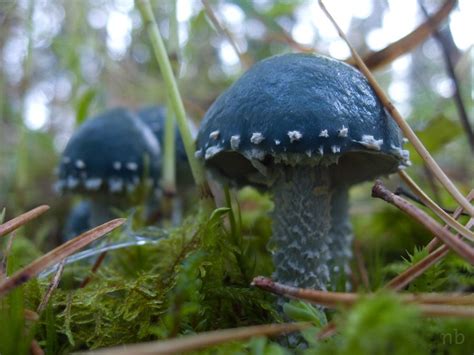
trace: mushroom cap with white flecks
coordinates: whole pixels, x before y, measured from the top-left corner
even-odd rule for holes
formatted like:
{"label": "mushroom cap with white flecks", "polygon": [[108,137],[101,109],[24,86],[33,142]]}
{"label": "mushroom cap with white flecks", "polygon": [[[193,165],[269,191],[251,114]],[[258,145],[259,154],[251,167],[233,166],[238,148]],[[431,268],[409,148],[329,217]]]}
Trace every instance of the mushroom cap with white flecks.
{"label": "mushroom cap with white flecks", "polygon": [[146,180],[154,187],[159,185],[161,156],[159,143],[151,130],[135,114],[124,108],[115,108],[88,120],[73,134],[62,155],[59,167],[59,179],[56,185],[59,190],[63,192],[70,191],[82,193],[95,193],[100,191],[117,194],[131,192]]}
{"label": "mushroom cap with white flecks", "polygon": [[[408,164],[408,152],[402,148],[402,138],[400,130],[386,112],[383,106],[364,76],[354,68],[342,62],[325,57],[308,54],[286,54],[268,58],[256,64],[218,98],[207,111],[198,134],[196,156],[204,160],[207,167],[221,177],[240,184],[268,185],[270,172],[282,165],[306,164],[315,166],[321,164],[329,166],[334,180],[351,184],[394,172],[401,166]],[[219,139],[212,139],[213,132],[219,132]]]}

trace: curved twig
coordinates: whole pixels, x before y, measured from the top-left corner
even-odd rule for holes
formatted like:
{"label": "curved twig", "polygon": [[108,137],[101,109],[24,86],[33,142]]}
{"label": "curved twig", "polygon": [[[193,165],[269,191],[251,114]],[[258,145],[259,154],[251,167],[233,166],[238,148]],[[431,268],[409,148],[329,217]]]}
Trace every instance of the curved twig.
{"label": "curved twig", "polygon": [[[452,10],[457,2],[456,0],[446,0],[437,12],[413,31],[407,35],[389,45],[383,49],[378,51],[369,53],[364,56],[363,60],[369,69],[376,70],[392,62],[397,58],[409,52],[427,39],[449,14]],[[357,64],[356,58],[352,57],[345,60],[347,63],[353,65]]]}

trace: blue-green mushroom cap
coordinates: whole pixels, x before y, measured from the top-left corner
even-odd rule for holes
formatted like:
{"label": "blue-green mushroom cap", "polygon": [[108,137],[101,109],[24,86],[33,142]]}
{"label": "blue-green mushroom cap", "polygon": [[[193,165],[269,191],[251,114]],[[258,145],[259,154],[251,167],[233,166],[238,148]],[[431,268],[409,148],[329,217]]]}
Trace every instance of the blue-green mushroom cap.
{"label": "blue-green mushroom cap", "polygon": [[108,193],[117,194],[132,192],[140,185],[145,182],[154,187],[158,186],[160,174],[161,155],[159,143],[151,130],[132,112],[123,108],[115,108],[86,121],[70,139],[62,155],[59,168],[59,179],[56,187],[63,192],[95,193],[101,191]]}
{"label": "blue-green mushroom cap", "polygon": [[[139,110],[138,114],[140,118],[153,132],[162,145],[164,141],[164,135],[166,116],[166,108],[162,106],[148,106]],[[177,159],[182,162],[187,162],[187,156],[185,151],[184,144],[180,135],[177,127],[176,129],[176,147]],[[194,127],[190,127],[194,130]]]}
{"label": "blue-green mushroom cap", "polygon": [[264,186],[271,183],[272,171],[281,164],[294,166],[299,164],[310,165],[323,164],[329,166],[333,181],[351,184],[394,172],[402,165],[408,164],[408,152],[402,149],[402,137],[399,129],[386,111],[366,79],[359,71],[344,63],[326,57],[307,54],[286,54],[269,58],[256,64],[218,98],[206,113],[198,134],[196,156],[204,159],[206,166],[218,175],[240,185],[249,184]]}

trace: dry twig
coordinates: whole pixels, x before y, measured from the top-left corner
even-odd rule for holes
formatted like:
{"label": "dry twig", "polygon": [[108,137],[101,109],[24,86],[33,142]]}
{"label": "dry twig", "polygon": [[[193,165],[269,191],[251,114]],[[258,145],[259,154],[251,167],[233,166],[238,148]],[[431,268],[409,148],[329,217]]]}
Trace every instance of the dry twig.
{"label": "dry twig", "polygon": [[24,225],[30,221],[36,218],[47,211],[50,207],[46,205],[42,205],[31,210],[0,225],[0,237],[4,236]]}
{"label": "dry twig", "polygon": [[[397,58],[411,51],[428,38],[435,28],[437,28],[447,17],[454,7],[457,1],[455,0],[446,0],[437,12],[427,20],[410,33],[397,41],[378,51],[367,54],[363,59],[364,63],[372,70],[376,70],[392,62]],[[356,58],[352,57],[346,60],[347,63],[353,65],[357,64]]]}
{"label": "dry twig", "polygon": [[[353,293],[332,292],[298,288],[286,285],[273,281],[269,278],[258,276],[252,281],[252,285],[278,295],[302,300],[332,308],[340,306],[352,306],[363,298],[367,298],[374,297],[374,294],[366,294],[364,295]],[[399,296],[402,302],[416,304],[425,316],[451,316],[467,318],[474,318],[474,295],[470,294],[466,295],[458,294],[403,294]]]}
{"label": "dry twig", "polygon": [[64,268],[65,264],[65,259],[64,259],[60,262],[59,267],[54,276],[48,287],[48,288],[42,300],[37,309],[37,313],[40,314],[43,312],[47,305],[54,291],[58,286],[63,273]]}
{"label": "dry twig", "polygon": [[124,223],[126,219],[115,219],[84,233],[77,237],[65,243],[39,258],[17,272],[9,278],[0,282],[0,296],[4,295],[16,287],[26,282],[46,268],[59,262],[80,249],[103,236]]}
{"label": "dry twig", "polygon": [[[401,178],[409,187],[420,199],[424,205],[431,209],[440,219],[450,227],[454,229],[463,236],[469,240],[474,241],[474,233],[458,222],[451,216],[447,213],[440,207],[427,195],[423,191],[407,173],[402,170],[401,169],[398,173]],[[469,201],[469,198],[466,199]]]}
{"label": "dry twig", "polygon": [[325,7],[322,0],[319,1],[320,6],[328,18],[333,24],[341,38],[346,42],[359,69],[365,76],[384,106],[400,128],[404,134],[409,140],[420,156],[426,163],[429,168],[440,182],[453,197],[470,215],[474,217],[474,208],[458,190],[451,180],[447,176],[432,157],[429,152],[422,143],[411,128],[403,118],[378,83],[357,52],[350,43],[346,36],[332,16]]}
{"label": "dry twig", "polygon": [[[400,290],[407,286],[411,282],[419,276],[423,274],[426,270],[444,258],[448,254],[450,249],[447,245],[443,245],[437,249],[424,258],[414,265],[410,267],[397,276],[388,283],[385,287],[390,288],[396,290]],[[467,225],[468,228],[470,228],[474,225],[473,220],[471,220]]]}
{"label": "dry twig", "polygon": [[89,275],[84,278],[79,287],[79,288],[83,288],[89,284],[89,283],[92,279],[92,277],[97,271],[103,262],[107,254],[107,251],[103,251],[98,257],[91,269],[91,271]]}
{"label": "dry twig", "polygon": [[474,249],[468,244],[457,238],[451,233],[440,225],[432,218],[424,212],[414,206],[399,196],[396,195],[386,188],[380,180],[377,180],[374,185],[372,191],[372,196],[375,197],[380,198],[392,204],[425,226],[432,234],[440,239],[449,247],[471,264],[474,265]]}
{"label": "dry twig", "polygon": [[253,326],[204,332],[194,335],[185,336],[178,338],[167,340],[131,345],[127,346],[123,345],[119,347],[105,349],[89,352],[86,354],[111,354],[115,355],[124,354],[166,354],[185,353],[221,344],[226,342],[244,340],[254,337],[265,336],[276,336],[302,330],[311,327],[311,323],[288,323],[286,324],[274,324]]}

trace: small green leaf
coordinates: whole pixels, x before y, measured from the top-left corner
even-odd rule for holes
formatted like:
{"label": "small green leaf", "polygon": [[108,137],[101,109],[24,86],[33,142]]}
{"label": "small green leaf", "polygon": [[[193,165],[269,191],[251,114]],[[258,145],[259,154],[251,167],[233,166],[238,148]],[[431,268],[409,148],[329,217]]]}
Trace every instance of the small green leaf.
{"label": "small green leaf", "polygon": [[[439,115],[428,122],[425,128],[421,130],[417,130],[416,133],[427,149],[432,154],[434,154],[442,149],[446,144],[451,142],[455,139],[462,133],[462,129],[458,123],[449,119],[443,115]],[[411,145],[409,148],[410,152],[410,157],[413,163],[421,163],[421,159],[414,149]]]}
{"label": "small green leaf", "polygon": [[76,105],[76,124],[79,125],[83,123],[88,115],[90,111],[90,107],[97,94],[97,90],[94,88],[89,88],[81,95]]}
{"label": "small green leaf", "polygon": [[320,310],[308,303],[298,300],[293,300],[288,303],[285,303],[283,307],[284,313],[289,317],[295,321],[305,321],[312,322],[315,326],[320,327],[324,326],[327,322],[324,312]]}

